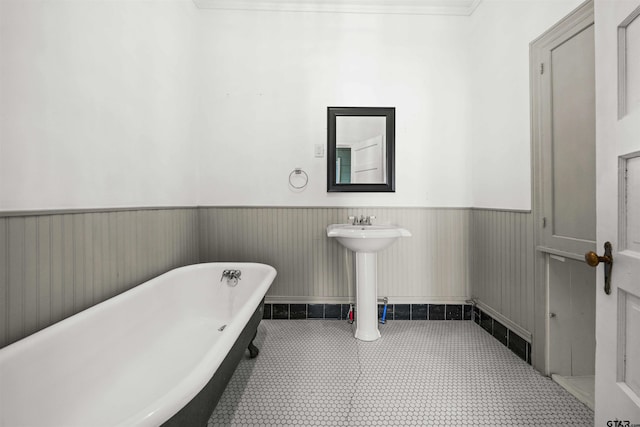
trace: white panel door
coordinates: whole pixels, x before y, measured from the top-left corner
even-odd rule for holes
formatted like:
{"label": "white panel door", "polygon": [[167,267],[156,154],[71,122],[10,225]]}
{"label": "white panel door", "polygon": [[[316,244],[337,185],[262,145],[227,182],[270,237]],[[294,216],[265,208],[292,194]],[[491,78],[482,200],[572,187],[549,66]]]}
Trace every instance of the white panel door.
{"label": "white panel door", "polygon": [[547,70],[539,76],[548,100],[543,132],[544,186],[543,212],[545,218],[542,235],[544,247],[579,255],[594,248],[596,230],[595,199],[595,89],[594,28],[592,16],[587,16],[549,43],[543,63]]}
{"label": "white panel door", "polygon": [[536,240],[536,317],[533,362],[535,367],[546,373],[566,376],[593,375],[595,371],[595,330],[594,321],[596,272],[585,264],[584,253],[596,249],[596,205],[595,140],[596,136],[595,55],[593,2],[585,2],[531,43],[532,130],[534,161],[534,209]]}
{"label": "white panel door", "polygon": [[640,109],[635,106],[640,80],[638,66],[640,59],[640,40],[637,36],[640,25],[640,0],[595,0],[596,44],[596,100],[597,242],[600,256],[605,242],[611,242],[613,259],[610,294],[604,292],[604,265],[597,266],[596,331],[596,344],[595,425],[607,425],[626,426],[640,423],[640,249],[636,243],[640,239],[638,228],[638,210],[640,169],[637,165],[640,160]]}
{"label": "white panel door", "polygon": [[383,135],[378,135],[356,143],[351,144],[351,183],[385,183],[384,162],[384,139]]}

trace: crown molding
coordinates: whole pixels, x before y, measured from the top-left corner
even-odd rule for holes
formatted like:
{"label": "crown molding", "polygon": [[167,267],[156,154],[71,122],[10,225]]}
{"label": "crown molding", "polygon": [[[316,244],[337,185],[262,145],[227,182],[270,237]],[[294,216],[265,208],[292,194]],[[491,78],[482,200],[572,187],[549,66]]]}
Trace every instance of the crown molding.
{"label": "crown molding", "polygon": [[470,16],[482,0],[193,0],[197,7],[201,9],[272,11],[300,12],[351,13],[378,14],[425,15],[443,15]]}

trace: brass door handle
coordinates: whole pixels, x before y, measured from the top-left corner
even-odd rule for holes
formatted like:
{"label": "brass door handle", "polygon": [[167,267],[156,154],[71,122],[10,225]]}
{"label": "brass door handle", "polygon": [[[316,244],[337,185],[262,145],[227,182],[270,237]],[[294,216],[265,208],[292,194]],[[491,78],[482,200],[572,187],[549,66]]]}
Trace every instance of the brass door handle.
{"label": "brass door handle", "polygon": [[610,264],[612,263],[612,259],[608,256],[598,256],[595,252],[591,251],[590,251],[585,254],[585,259],[588,265],[595,267],[601,262],[603,262],[606,264]]}
{"label": "brass door handle", "polygon": [[610,294],[611,290],[610,289],[611,276],[613,261],[612,250],[612,246],[610,242],[605,242],[604,247],[605,251],[603,256],[598,256],[596,252],[590,251],[585,254],[585,260],[588,265],[594,267],[598,266],[601,262],[605,264],[605,285],[604,290],[606,294]]}

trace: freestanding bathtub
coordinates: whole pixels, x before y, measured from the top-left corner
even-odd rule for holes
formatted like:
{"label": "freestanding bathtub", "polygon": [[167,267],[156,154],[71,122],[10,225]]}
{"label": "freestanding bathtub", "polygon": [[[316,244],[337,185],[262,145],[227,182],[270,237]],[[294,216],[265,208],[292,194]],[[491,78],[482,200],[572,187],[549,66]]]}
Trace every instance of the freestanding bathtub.
{"label": "freestanding bathtub", "polygon": [[[264,297],[276,275],[275,269],[267,265],[251,263],[209,263],[177,268],[10,345],[0,350],[0,427],[32,426],[150,426],[167,425],[186,426],[205,425],[235,368],[253,339],[262,315]],[[224,270],[241,270],[240,280],[228,280],[222,277]]]}

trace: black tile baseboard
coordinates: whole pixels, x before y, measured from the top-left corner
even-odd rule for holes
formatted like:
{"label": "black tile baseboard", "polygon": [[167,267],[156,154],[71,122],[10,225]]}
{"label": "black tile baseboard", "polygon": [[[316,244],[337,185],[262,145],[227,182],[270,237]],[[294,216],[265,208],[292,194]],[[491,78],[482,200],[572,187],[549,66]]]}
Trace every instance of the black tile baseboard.
{"label": "black tile baseboard", "polygon": [[413,320],[427,320],[428,316],[428,304],[412,304],[411,307],[411,315]]}
{"label": "black tile baseboard", "polygon": [[[471,320],[472,306],[464,304],[387,304],[386,320]],[[263,319],[326,319],[347,320],[351,304],[307,304],[265,303]],[[384,304],[378,304],[378,318],[382,318],[384,310]]]}
{"label": "black tile baseboard", "polygon": [[446,312],[446,305],[442,304],[430,304],[428,308],[428,320],[445,320]]}
{"label": "black tile baseboard", "polygon": [[[393,319],[398,320],[411,320],[411,305],[409,304],[394,304],[394,312]],[[388,315],[390,313],[387,313],[387,317]]]}
{"label": "black tile baseboard", "polygon": [[498,321],[494,320],[493,325],[493,329],[492,333],[493,337],[500,341],[503,345],[508,346],[508,329]]}
{"label": "black tile baseboard", "polygon": [[446,320],[463,320],[463,306],[461,305],[446,305],[446,309],[445,312],[446,316]]}
{"label": "black tile baseboard", "polygon": [[[269,311],[273,312],[272,313],[272,319],[289,319],[289,304],[265,304],[265,315]],[[266,307],[268,306],[270,305],[272,306],[272,310],[268,310]]]}
{"label": "black tile baseboard", "polygon": [[[501,323],[476,306],[465,304],[388,304],[385,320],[472,320],[526,362],[531,365],[531,344]],[[265,303],[263,319],[325,319],[348,320],[351,304],[307,304]],[[378,304],[378,317],[382,318],[384,310],[384,305]]]}
{"label": "black tile baseboard", "polygon": [[476,306],[472,307],[473,321],[480,326],[524,361],[531,365],[531,344],[501,323]]}
{"label": "black tile baseboard", "polygon": [[472,314],[473,306],[469,305],[464,305],[463,310],[463,320],[472,320]]}
{"label": "black tile baseboard", "polygon": [[292,319],[304,319],[308,318],[307,314],[307,304],[290,304],[289,307],[289,318]]}

